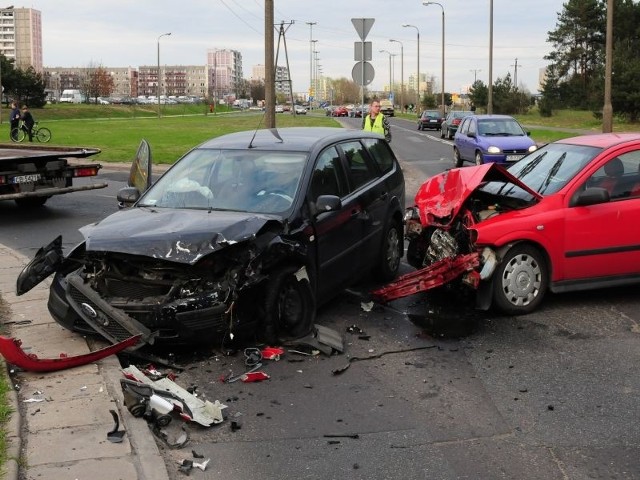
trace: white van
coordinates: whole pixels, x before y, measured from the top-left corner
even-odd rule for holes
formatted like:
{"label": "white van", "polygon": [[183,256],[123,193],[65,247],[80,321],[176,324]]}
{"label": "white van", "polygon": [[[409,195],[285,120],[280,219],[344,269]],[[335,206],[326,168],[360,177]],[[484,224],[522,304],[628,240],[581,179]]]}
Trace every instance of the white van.
{"label": "white van", "polygon": [[60,103],[84,103],[85,99],[80,90],[74,89],[66,89],[68,90],[63,90],[62,94],[59,100]]}

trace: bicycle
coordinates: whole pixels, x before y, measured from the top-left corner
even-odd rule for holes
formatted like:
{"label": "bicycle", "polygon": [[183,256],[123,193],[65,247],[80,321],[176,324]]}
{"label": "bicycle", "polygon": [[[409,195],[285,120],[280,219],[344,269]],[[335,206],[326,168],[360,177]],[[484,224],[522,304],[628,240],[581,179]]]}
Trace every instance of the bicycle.
{"label": "bicycle", "polygon": [[[39,122],[35,122],[32,131],[32,138],[35,138],[38,142],[42,143],[46,143],[50,141],[51,137],[51,132],[48,128],[44,127],[39,127]],[[13,129],[10,133],[11,140],[18,143],[23,141],[28,135],[28,131],[25,126],[23,122],[20,122],[19,127]]]}

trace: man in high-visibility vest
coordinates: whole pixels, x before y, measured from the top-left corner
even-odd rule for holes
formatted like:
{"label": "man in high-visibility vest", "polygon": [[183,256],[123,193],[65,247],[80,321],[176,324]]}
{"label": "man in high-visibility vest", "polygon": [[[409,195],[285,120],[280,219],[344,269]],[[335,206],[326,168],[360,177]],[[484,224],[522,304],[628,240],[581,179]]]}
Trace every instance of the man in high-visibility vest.
{"label": "man in high-visibility vest", "polygon": [[391,136],[390,125],[386,117],[380,113],[380,104],[379,100],[375,99],[371,102],[369,109],[369,113],[363,117],[362,128],[363,130],[378,133],[384,136],[387,142],[391,142]]}

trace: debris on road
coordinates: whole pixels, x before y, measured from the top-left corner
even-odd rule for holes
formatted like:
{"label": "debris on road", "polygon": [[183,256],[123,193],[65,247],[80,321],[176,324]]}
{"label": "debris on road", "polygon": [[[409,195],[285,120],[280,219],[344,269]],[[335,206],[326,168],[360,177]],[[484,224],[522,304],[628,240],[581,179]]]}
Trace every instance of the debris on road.
{"label": "debris on road", "polygon": [[122,443],[123,439],[126,432],[123,430],[119,430],[119,426],[120,426],[118,414],[115,410],[111,409],[110,412],[113,418],[114,422],[114,428],[107,433],[107,439],[112,443]]}
{"label": "debris on road", "polygon": [[61,353],[59,358],[40,359],[34,354],[28,354],[21,347],[22,343],[21,340],[4,336],[0,336],[0,352],[7,362],[25,371],[38,372],[49,372],[62,370],[88,364],[118,353],[129,347],[136,345],[142,336],[136,335],[102,349],[85,354],[74,356],[68,356],[64,353]]}

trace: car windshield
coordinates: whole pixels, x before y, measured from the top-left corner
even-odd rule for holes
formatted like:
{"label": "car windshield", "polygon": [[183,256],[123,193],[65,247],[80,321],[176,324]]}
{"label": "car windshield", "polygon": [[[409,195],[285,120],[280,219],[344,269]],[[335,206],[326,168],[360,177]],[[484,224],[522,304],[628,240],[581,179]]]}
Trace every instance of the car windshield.
{"label": "car windshield", "polygon": [[558,192],[596,156],[601,152],[601,148],[560,143],[551,143],[535,151],[509,167],[508,171],[526,185],[542,195],[546,195]]}
{"label": "car windshield", "polygon": [[478,120],[478,134],[482,136],[526,136],[526,132],[522,128],[514,119],[508,118],[493,118],[489,119],[482,119]]}
{"label": "car windshield", "polygon": [[200,209],[238,211],[261,213],[282,214],[291,208],[299,186],[302,173],[307,157],[307,152],[297,152],[203,149],[194,149],[179,161],[142,196],[136,206],[187,209]]}

